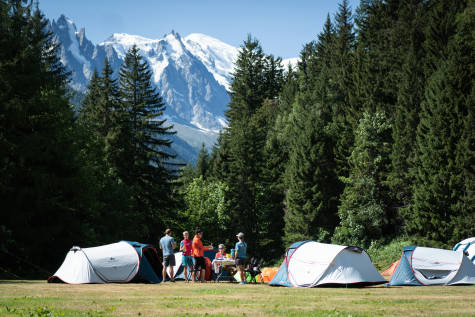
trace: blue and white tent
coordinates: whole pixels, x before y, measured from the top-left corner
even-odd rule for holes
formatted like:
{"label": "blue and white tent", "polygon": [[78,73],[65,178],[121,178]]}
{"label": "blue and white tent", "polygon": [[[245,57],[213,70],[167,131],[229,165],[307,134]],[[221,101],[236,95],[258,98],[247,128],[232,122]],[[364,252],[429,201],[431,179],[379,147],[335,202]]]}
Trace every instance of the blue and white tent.
{"label": "blue and white tent", "polygon": [[413,286],[434,285],[448,285],[475,284],[475,265],[461,252],[457,252],[449,250],[412,246],[406,246],[403,250],[400,262],[391,279],[388,285],[409,285]]}
{"label": "blue and white tent", "polygon": [[312,287],[324,285],[354,285],[359,286],[381,284],[387,282],[379,273],[372,263],[368,254],[362,249],[358,247],[337,245],[320,243],[312,241],[300,241],[291,245],[287,251],[283,262],[279,270],[269,284],[273,286],[304,287]]}
{"label": "blue and white tent", "polygon": [[462,252],[468,257],[471,262],[475,264],[475,237],[474,237],[463,240],[454,246],[453,251],[457,251]]}
{"label": "blue and white tent", "polygon": [[87,248],[73,247],[67,254],[65,259],[60,267],[55,274],[48,279],[49,283],[58,282],[62,282],[70,284],[101,283],[117,283],[138,282],[159,283],[162,279],[162,265],[155,248],[151,245],[127,241],[120,241],[120,242],[102,246]]}

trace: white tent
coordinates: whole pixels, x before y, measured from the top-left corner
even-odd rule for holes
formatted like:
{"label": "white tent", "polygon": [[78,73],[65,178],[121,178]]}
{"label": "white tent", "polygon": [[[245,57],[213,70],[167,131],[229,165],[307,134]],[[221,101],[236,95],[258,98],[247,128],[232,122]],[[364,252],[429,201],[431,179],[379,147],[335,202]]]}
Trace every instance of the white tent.
{"label": "white tent", "polygon": [[411,246],[409,247],[404,247],[400,263],[393,275],[389,284],[392,285],[446,285],[469,284],[475,284],[475,267],[462,252],[455,252],[451,250]]}
{"label": "white tent", "polygon": [[467,256],[471,262],[475,264],[475,237],[471,237],[464,240],[458,243],[453,249],[455,251],[464,252]]}
{"label": "white tent", "polygon": [[65,259],[60,267],[55,274],[48,279],[48,282],[64,282],[70,284],[95,283],[126,283],[137,277],[139,281],[144,281],[157,283],[162,279],[155,274],[160,269],[152,267],[158,261],[158,257],[155,259],[150,256],[156,254],[153,247],[135,242],[131,242],[121,241],[121,242],[95,247],[87,248],[73,247],[67,254]]}
{"label": "white tent", "polygon": [[362,248],[320,243],[312,241],[301,241],[293,244],[289,249],[279,271],[270,283],[270,285],[275,285],[301,287],[313,287],[321,285],[367,285],[378,284],[387,282],[379,273],[372,263],[367,253]]}

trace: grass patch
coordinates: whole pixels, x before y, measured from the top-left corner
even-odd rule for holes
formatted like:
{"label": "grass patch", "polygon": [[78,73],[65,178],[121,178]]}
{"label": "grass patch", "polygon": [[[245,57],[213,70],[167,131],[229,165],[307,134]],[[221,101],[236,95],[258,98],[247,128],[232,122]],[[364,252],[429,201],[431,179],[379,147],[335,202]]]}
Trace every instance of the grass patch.
{"label": "grass patch", "polygon": [[148,284],[119,284],[85,285],[48,284],[43,281],[28,281],[16,282],[2,281],[0,285],[0,316],[178,316],[388,316],[475,315],[475,302],[466,299],[475,297],[475,286],[449,287],[445,286],[427,287],[398,287],[336,288],[316,288],[308,289],[273,287],[265,285],[241,285],[225,283],[188,284],[183,282],[153,285]]}

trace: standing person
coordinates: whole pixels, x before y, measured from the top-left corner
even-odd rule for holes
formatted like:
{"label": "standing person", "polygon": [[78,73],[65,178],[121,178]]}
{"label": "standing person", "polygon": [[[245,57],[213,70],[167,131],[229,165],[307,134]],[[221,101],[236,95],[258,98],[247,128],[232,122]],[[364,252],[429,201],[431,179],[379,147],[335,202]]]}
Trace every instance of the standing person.
{"label": "standing person", "polygon": [[244,270],[244,268],[246,264],[246,259],[247,245],[244,241],[244,233],[240,232],[236,235],[236,236],[239,241],[236,243],[235,248],[235,252],[234,256],[236,265],[237,266],[240,273],[241,280],[240,284],[246,284],[246,278]]}
{"label": "standing person", "polygon": [[183,234],[184,239],[180,242],[180,251],[182,251],[182,265],[184,266],[184,270],[185,282],[189,282],[187,268],[189,268],[191,273],[192,271],[193,273],[193,262],[191,254],[192,252],[192,242],[189,238],[189,234],[188,231],[184,231]]}
{"label": "standing person", "polygon": [[173,267],[175,264],[175,259],[173,249],[177,246],[173,238],[171,229],[166,229],[165,236],[160,239],[160,249],[162,249],[163,255],[163,268],[162,272],[163,282],[165,282],[167,274],[167,267],[171,268],[170,269],[170,281],[174,283],[174,272]]}
{"label": "standing person", "polygon": [[208,249],[213,248],[212,245],[208,247],[204,247],[201,240],[203,235],[201,228],[196,228],[194,238],[192,244],[192,255],[194,267],[192,274],[192,282],[196,282],[196,272],[200,272],[200,279],[203,284],[204,282],[205,275],[205,271],[206,265],[205,267],[204,252],[205,248]]}

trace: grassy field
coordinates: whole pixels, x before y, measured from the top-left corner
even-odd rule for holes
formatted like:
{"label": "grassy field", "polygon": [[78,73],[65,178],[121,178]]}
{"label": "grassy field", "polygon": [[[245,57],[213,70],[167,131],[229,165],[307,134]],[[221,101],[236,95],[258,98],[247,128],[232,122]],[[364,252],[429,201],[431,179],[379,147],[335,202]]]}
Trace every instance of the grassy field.
{"label": "grassy field", "polygon": [[163,316],[167,315],[180,316],[198,316],[205,315],[228,316],[386,316],[434,316],[441,315],[464,316],[475,316],[475,286],[429,287],[401,287],[333,288],[319,288],[307,289],[272,287],[265,285],[241,285],[225,283],[187,284],[180,282],[155,285],[139,284],[71,285],[61,284],[48,284],[44,281],[0,281],[0,316]]}

